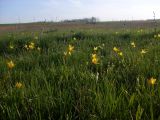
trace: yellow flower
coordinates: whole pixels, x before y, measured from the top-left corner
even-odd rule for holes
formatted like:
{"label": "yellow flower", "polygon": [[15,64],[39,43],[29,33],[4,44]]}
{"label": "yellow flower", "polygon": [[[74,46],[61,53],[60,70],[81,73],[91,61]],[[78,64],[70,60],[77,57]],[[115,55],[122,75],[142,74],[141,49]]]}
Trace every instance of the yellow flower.
{"label": "yellow flower", "polygon": [[119,52],[118,55],[123,56],[123,53],[121,52]]}
{"label": "yellow flower", "polygon": [[98,64],[98,58],[94,57],[96,58],[92,58],[92,63],[94,64]]}
{"label": "yellow flower", "polygon": [[10,44],[9,47],[11,49],[15,48],[14,47],[14,46]]}
{"label": "yellow flower", "polygon": [[7,63],[8,68],[11,69],[15,67],[15,65],[12,60],[11,61]]}
{"label": "yellow flower", "polygon": [[29,45],[30,50],[31,49],[34,49],[34,46],[33,45]]}
{"label": "yellow flower", "polygon": [[64,55],[67,56],[67,55],[71,55],[73,50],[74,50],[74,46],[70,45],[69,44],[68,50],[64,52]]}
{"label": "yellow flower", "polygon": [[121,51],[116,47],[115,48],[114,46],[113,51],[117,52]]}
{"label": "yellow flower", "polygon": [[113,50],[114,51],[120,56],[123,56],[123,53],[116,47],[114,47]]}
{"label": "yellow flower", "polygon": [[36,44],[32,42],[29,44],[34,46]]}
{"label": "yellow flower", "polygon": [[34,49],[35,45],[33,42],[31,42],[28,47],[31,49]]}
{"label": "yellow flower", "polygon": [[15,87],[19,89],[20,88],[22,87],[22,83],[18,82],[16,82]]}
{"label": "yellow flower", "polygon": [[142,49],[141,52],[141,54],[144,54],[148,52],[144,49]]}
{"label": "yellow flower", "polygon": [[94,51],[97,51],[98,49],[98,47],[94,47]]}
{"label": "yellow flower", "polygon": [[135,48],[136,46],[134,42],[131,42],[131,46]]}
{"label": "yellow flower", "polygon": [[92,58],[97,58],[97,55],[96,54],[92,54]]}
{"label": "yellow flower", "polygon": [[71,52],[74,50],[74,46],[70,45],[69,44],[68,51]]}
{"label": "yellow flower", "polygon": [[160,34],[158,34],[157,37],[160,38]]}
{"label": "yellow flower", "polygon": [[156,83],[156,79],[152,77],[148,80],[148,82],[149,84],[154,85]]}
{"label": "yellow flower", "polygon": [[98,59],[96,54],[92,54],[92,63],[94,64],[98,64]]}

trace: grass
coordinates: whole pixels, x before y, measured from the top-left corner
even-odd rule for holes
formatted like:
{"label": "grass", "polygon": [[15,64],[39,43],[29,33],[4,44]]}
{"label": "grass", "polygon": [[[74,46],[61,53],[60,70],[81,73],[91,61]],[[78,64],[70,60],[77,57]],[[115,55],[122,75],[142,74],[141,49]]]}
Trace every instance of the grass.
{"label": "grass", "polygon": [[[142,119],[146,120],[151,119],[160,119],[160,81],[160,68],[160,38],[154,38],[155,34],[151,31],[144,30],[140,31],[122,31],[114,32],[98,31],[97,33],[95,29],[90,31],[70,31],[64,32],[54,31],[42,33],[43,32],[23,32],[3,34],[0,39],[0,118],[3,120],[8,119],[12,120],[23,119],[35,119],[74,120],[82,119],[93,120],[115,119],[122,120],[134,119],[138,120]],[[94,52],[98,58],[98,64],[92,64],[91,57]],[[75,50],[71,51],[71,55],[63,55],[67,51],[69,45],[73,45]],[[112,48],[117,47],[123,54],[123,56],[118,55]],[[34,43],[33,49],[26,49],[24,46],[29,44]],[[7,64],[11,60],[15,65],[14,67],[9,69]],[[156,79],[155,84],[149,84],[148,79],[149,81],[152,77]],[[143,48],[146,52],[145,54],[140,54]],[[135,48],[131,46],[131,42],[136,44]],[[92,50],[94,47],[98,47],[97,51]],[[16,85],[17,82],[21,84],[18,88]],[[13,48],[8,47],[13,45]],[[37,49],[39,46],[40,50]]]}

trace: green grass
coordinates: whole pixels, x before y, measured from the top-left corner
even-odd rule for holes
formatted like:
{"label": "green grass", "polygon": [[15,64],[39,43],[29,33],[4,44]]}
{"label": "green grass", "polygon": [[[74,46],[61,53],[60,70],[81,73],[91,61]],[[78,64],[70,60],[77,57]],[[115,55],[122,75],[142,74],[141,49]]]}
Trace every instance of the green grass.
{"label": "green grass", "polygon": [[[154,38],[154,33],[149,31],[144,31],[137,33],[137,31],[119,31],[119,33],[102,31],[96,32],[96,30],[90,31],[75,31],[61,33],[60,31],[45,33],[34,32],[24,32],[4,34],[4,35],[0,37],[0,119],[4,120],[33,119],[41,120],[45,119],[64,120],[125,120],[134,119],[139,120],[160,119],[160,64],[160,38]],[[93,47],[100,46],[96,53],[99,59],[99,64],[96,65],[91,63],[91,56],[94,52]],[[64,53],[68,48],[69,43],[75,47],[71,56],[64,56]],[[24,48],[24,45],[29,44],[34,41],[36,47],[32,50],[28,50]],[[123,56],[119,56],[113,51],[113,47],[117,47],[123,52]],[[11,60],[15,63],[15,67],[10,70],[6,63]],[[148,84],[148,80],[152,77],[157,80],[155,85]],[[17,89],[14,85],[18,82],[22,83],[22,87]],[[140,53],[142,49],[146,49],[147,53],[143,55]],[[136,45],[135,49],[129,44],[134,41]],[[9,48],[10,44],[14,46],[14,50]],[[38,46],[42,49],[40,51],[36,50]],[[34,39],[36,35],[39,39]]]}

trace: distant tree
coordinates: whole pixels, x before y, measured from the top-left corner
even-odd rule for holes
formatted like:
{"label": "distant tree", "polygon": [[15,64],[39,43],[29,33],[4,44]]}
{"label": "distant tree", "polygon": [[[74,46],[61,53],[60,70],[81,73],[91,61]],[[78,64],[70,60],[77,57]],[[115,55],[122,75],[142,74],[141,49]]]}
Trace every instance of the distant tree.
{"label": "distant tree", "polygon": [[91,24],[97,24],[95,23],[99,21],[99,19],[95,17],[90,17],[92,18],[87,18],[79,19],[65,20],[61,21],[64,22],[77,22]]}
{"label": "distant tree", "polygon": [[94,24],[96,24],[97,20],[97,18],[96,17],[92,17],[91,19],[91,23]]}

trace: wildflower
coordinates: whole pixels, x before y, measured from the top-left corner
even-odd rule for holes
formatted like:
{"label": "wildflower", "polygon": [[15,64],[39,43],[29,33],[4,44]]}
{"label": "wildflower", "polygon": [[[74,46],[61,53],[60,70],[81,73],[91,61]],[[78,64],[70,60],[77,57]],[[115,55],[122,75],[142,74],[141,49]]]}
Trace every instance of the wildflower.
{"label": "wildflower", "polygon": [[119,52],[118,55],[123,56],[123,53],[121,52]]}
{"label": "wildflower", "polygon": [[10,49],[13,49],[14,47],[11,43],[9,46]]}
{"label": "wildflower", "polygon": [[18,82],[16,82],[15,87],[19,89],[20,88],[22,87],[22,83]]}
{"label": "wildflower", "polygon": [[131,46],[135,48],[136,46],[134,42],[131,42]]}
{"label": "wildflower", "polygon": [[15,67],[15,65],[12,60],[11,61],[7,63],[8,68],[11,69]]}
{"label": "wildflower", "polygon": [[31,49],[34,49],[34,46],[33,45],[29,45],[30,50]]}
{"label": "wildflower", "polygon": [[156,79],[152,77],[148,80],[148,82],[149,84],[154,85],[156,83]]}
{"label": "wildflower", "polygon": [[71,55],[73,50],[74,50],[74,46],[70,45],[69,44],[68,50],[64,52],[64,55],[67,56],[67,55]]}
{"label": "wildflower", "polygon": [[142,49],[141,52],[141,54],[144,54],[148,52],[144,49]]}
{"label": "wildflower", "polygon": [[31,42],[30,45],[35,45],[35,43]]}
{"label": "wildflower", "polygon": [[113,50],[114,51],[120,56],[123,56],[123,53],[116,47],[114,47]]}
{"label": "wildflower", "polygon": [[34,49],[35,45],[33,42],[31,42],[28,47],[31,49]]}
{"label": "wildflower", "polygon": [[70,45],[69,46],[68,51],[71,52],[74,50],[74,46]]}
{"label": "wildflower", "polygon": [[98,47],[94,47],[94,51],[97,51],[98,49]]}
{"label": "wildflower", "polygon": [[92,63],[94,64],[98,64],[98,58],[94,57],[96,58],[92,58]]}
{"label": "wildflower", "polygon": [[114,46],[113,51],[117,52],[121,51],[116,47],[115,48]]}
{"label": "wildflower", "polygon": [[96,54],[92,54],[92,58],[96,58],[98,56]]}
{"label": "wildflower", "polygon": [[98,59],[96,54],[92,54],[92,63],[94,64],[98,64]]}

